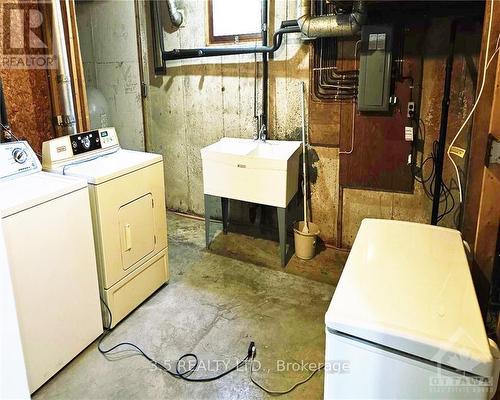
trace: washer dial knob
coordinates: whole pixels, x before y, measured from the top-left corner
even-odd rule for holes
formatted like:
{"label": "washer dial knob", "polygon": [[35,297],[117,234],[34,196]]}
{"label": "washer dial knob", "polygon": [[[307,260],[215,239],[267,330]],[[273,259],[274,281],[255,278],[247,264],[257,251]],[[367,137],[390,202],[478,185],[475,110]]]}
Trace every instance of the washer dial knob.
{"label": "washer dial knob", "polygon": [[28,159],[28,155],[24,149],[19,148],[15,148],[12,152],[12,155],[15,161],[16,162],[20,164],[24,164],[27,160]]}
{"label": "washer dial knob", "polygon": [[85,149],[89,149],[91,145],[90,137],[86,136],[82,138],[81,142],[83,146]]}

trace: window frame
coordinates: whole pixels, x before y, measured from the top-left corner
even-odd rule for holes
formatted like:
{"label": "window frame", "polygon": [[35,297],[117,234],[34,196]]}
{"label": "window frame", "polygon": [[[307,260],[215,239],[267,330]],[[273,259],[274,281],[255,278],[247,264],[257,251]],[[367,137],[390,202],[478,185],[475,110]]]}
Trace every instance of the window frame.
{"label": "window frame", "polygon": [[212,0],[206,0],[207,8],[206,12],[207,28],[207,45],[222,45],[220,44],[228,45],[236,45],[242,42],[254,42],[262,40],[262,32],[242,34],[214,36],[213,5]]}

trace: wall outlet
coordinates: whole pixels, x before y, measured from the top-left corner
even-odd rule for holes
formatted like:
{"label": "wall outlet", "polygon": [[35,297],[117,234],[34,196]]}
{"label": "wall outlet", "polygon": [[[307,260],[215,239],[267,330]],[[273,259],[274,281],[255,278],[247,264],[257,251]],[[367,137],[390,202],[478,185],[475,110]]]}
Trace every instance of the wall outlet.
{"label": "wall outlet", "polygon": [[414,137],[414,131],[413,127],[409,126],[406,126],[405,129],[405,141],[413,141]]}
{"label": "wall outlet", "polygon": [[407,118],[409,119],[413,119],[415,116],[415,102],[411,101],[409,101],[407,107]]}

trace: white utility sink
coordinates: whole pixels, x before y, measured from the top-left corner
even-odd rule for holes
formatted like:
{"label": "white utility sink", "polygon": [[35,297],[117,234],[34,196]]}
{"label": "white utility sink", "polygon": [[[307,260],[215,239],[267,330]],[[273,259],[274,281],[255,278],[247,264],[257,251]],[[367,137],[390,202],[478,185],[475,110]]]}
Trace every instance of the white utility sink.
{"label": "white utility sink", "polygon": [[301,141],[287,141],[269,140],[265,142],[258,140],[234,138],[224,138],[219,141],[200,150],[201,151],[203,170],[204,193],[210,195],[285,208],[298,190],[299,157],[301,152]]}

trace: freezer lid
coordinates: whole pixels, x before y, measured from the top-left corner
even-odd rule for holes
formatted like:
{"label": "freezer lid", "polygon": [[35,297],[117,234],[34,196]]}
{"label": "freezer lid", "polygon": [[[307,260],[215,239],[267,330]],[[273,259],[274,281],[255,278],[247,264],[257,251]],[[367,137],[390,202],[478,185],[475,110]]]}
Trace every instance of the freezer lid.
{"label": "freezer lid", "polygon": [[94,158],[89,159],[66,164],[63,173],[67,175],[85,178],[89,184],[97,185],[132,172],[146,167],[156,163],[162,162],[162,156],[157,154],[129,150],[119,149],[116,151],[108,154],[98,155]]}
{"label": "freezer lid", "polygon": [[362,223],[325,317],[327,328],[341,332],[438,363],[486,377],[491,375],[493,361],[469,269],[460,233],[456,230],[415,223],[387,220],[365,219]]}
{"label": "freezer lid", "polygon": [[39,172],[33,174],[5,181],[0,183],[0,216],[4,218],[38,205],[78,190],[87,189],[87,182],[82,179],[43,172]]}

